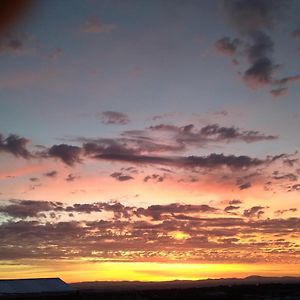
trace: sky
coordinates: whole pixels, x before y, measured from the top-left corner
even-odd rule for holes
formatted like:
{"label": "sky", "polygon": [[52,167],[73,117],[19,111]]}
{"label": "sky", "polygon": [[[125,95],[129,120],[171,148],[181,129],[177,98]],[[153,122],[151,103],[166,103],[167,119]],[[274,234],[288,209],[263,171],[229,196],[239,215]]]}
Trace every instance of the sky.
{"label": "sky", "polygon": [[159,281],[179,279],[199,279],[256,275],[269,276],[300,276],[300,206],[299,202],[300,184],[299,128],[300,124],[300,2],[291,0],[84,0],[62,1],[58,0],[24,1],[9,4],[0,27],[0,278],[60,277],[68,282],[95,280],[128,280]]}

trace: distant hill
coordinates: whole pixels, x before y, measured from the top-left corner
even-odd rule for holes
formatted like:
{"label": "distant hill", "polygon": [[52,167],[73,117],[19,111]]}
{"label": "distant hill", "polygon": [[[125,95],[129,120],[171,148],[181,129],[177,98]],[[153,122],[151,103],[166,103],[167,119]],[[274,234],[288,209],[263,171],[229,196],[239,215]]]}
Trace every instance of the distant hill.
{"label": "distant hill", "polygon": [[109,291],[118,291],[141,290],[157,289],[190,288],[212,287],[223,286],[249,285],[272,284],[300,284],[300,277],[270,277],[254,276],[250,276],[242,279],[236,278],[224,278],[218,279],[196,280],[195,281],[189,280],[179,280],[159,282],[152,282],[130,281],[103,281],[83,282],[69,284],[74,288],[78,290],[86,290]]}

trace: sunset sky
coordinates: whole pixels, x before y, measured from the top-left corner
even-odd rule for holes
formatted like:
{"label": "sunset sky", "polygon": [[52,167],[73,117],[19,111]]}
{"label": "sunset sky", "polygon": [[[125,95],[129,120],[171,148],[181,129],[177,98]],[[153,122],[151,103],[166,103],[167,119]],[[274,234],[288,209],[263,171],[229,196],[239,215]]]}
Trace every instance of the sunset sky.
{"label": "sunset sky", "polygon": [[250,275],[277,276],[300,276],[300,74],[300,1],[281,0],[44,0],[29,3],[12,22],[0,23],[0,278],[60,277],[68,282],[95,280],[161,280],[242,277]]}

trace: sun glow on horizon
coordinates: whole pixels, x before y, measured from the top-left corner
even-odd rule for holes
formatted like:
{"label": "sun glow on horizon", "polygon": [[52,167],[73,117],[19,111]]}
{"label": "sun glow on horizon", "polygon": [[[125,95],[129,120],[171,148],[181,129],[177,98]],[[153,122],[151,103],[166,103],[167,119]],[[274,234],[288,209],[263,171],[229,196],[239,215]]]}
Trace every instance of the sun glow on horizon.
{"label": "sun glow on horizon", "polygon": [[46,277],[60,277],[67,282],[98,281],[143,281],[147,282],[152,281],[191,280],[199,280],[225,278],[242,278],[253,275],[268,276],[297,276],[300,265],[294,265],[280,264],[276,265],[258,264],[221,264],[189,263],[141,262],[97,262],[71,261],[61,262],[55,261],[50,265],[42,264],[34,266],[26,263],[18,265],[6,265],[0,266],[0,279],[8,279]]}

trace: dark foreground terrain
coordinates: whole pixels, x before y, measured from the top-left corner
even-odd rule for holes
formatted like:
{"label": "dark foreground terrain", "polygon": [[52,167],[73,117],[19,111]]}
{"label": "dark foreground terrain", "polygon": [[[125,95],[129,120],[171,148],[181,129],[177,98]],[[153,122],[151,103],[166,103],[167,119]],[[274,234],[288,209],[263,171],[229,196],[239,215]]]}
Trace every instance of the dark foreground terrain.
{"label": "dark foreground terrain", "polygon": [[6,299],[6,300],[19,299],[50,300],[101,300],[127,300],[159,299],[178,300],[191,300],[195,299],[200,300],[215,300],[219,299],[230,300],[258,300],[262,299],[267,300],[300,300],[300,284],[290,283],[292,284],[269,284],[247,285],[223,286],[194,288],[150,289],[122,290],[113,291],[87,290],[79,290],[69,294],[50,294],[7,296],[0,297],[1,300]]}

